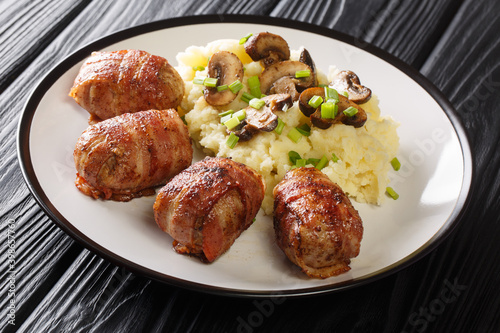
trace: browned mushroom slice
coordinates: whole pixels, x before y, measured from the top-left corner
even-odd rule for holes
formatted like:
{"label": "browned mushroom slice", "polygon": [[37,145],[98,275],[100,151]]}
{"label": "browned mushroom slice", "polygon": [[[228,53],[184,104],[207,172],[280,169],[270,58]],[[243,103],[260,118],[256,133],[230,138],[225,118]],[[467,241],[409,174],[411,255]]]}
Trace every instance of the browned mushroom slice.
{"label": "browned mushroom slice", "polygon": [[[316,74],[316,67],[314,62],[309,52],[304,48],[303,48],[299,57],[299,61],[304,63],[310,67],[312,71]],[[314,85],[316,85],[315,83]]]}
{"label": "browned mushroom slice", "polygon": [[[299,61],[286,60],[272,65],[267,68],[259,75],[261,90],[264,94],[275,93],[290,93],[291,86],[290,83],[283,85],[279,84],[278,80],[282,79],[283,77],[287,77],[289,81],[293,82],[297,91],[301,91],[314,85],[315,81],[315,75],[311,68],[307,65]],[[297,71],[309,70],[311,74],[307,77],[299,78],[294,78]],[[281,86],[285,87],[282,91],[280,88]],[[294,102],[297,97],[295,94],[291,94],[295,96]]]}
{"label": "browned mushroom slice", "polygon": [[256,109],[250,106],[249,106],[244,109],[246,113],[246,117],[239,129],[233,132],[239,137],[241,141],[247,141],[251,139],[255,133],[262,131],[269,132],[274,130],[278,124],[278,116],[274,113],[277,111],[282,111],[292,106],[293,103],[290,95],[286,94],[276,94],[263,97],[262,99],[266,104],[260,109]]}
{"label": "browned mushroom slice", "polygon": [[[243,65],[238,57],[233,53],[226,51],[219,51],[212,55],[208,64],[208,77],[217,79],[217,86],[229,85],[237,80],[242,80],[244,74],[243,69]],[[231,90],[227,89],[219,92],[216,87],[205,87],[204,94],[207,103],[214,106],[222,106],[230,103],[237,97]]]}
{"label": "browned mushroom slice", "polygon": [[263,67],[267,67],[277,62],[288,60],[290,56],[290,52],[288,44],[281,36],[267,32],[262,32],[252,36],[245,42],[244,46],[247,53],[254,61],[260,61]]}
{"label": "browned mushroom slice", "polygon": [[[324,88],[316,87],[315,87],[304,90],[299,97],[299,108],[305,116],[309,116],[313,125],[322,129],[326,129],[330,127],[334,124],[341,123],[355,127],[360,127],[364,125],[367,119],[366,112],[358,105],[344,96],[339,94],[338,110],[338,112],[334,119],[328,118],[321,118],[321,107],[315,108],[311,107],[308,103],[311,98],[315,96],[320,96],[323,100],[325,97],[324,92]],[[352,116],[345,115],[343,111],[352,106],[359,111],[354,115]]]}
{"label": "browned mushroom slice", "polygon": [[358,77],[354,72],[350,71],[342,71],[338,73],[330,84],[330,86],[338,91],[346,91],[348,94],[350,100],[357,104],[362,104],[367,102],[371,97],[371,90],[368,88],[360,84],[360,81]]}

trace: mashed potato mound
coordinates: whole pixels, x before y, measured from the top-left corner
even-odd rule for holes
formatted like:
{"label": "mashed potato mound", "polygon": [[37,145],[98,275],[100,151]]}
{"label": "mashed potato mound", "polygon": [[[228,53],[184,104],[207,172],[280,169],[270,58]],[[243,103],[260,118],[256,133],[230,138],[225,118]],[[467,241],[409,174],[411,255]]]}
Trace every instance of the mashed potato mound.
{"label": "mashed potato mound", "polygon": [[[266,214],[270,215],[273,211],[273,189],[292,166],[288,155],[289,151],[295,151],[303,158],[307,159],[311,158],[318,159],[325,155],[330,161],[322,170],[330,179],[338,184],[349,196],[362,203],[381,204],[385,196],[385,190],[389,182],[388,173],[391,167],[390,160],[396,156],[399,146],[399,139],[396,131],[398,124],[389,117],[381,117],[377,97],[373,95],[369,102],[361,105],[368,115],[368,119],[364,126],[360,128],[339,124],[324,130],[311,126],[311,133],[309,137],[303,136],[297,144],[287,137],[287,133],[295,127],[311,121],[300,112],[297,102],[285,112],[277,111],[279,118],[284,121],[285,126],[281,135],[271,132],[261,132],[246,142],[240,142],[232,149],[225,144],[228,136],[225,126],[220,123],[219,113],[231,109],[236,111],[249,105],[240,100],[241,93],[248,91],[246,83],[248,77],[260,74],[263,69],[259,63],[251,60],[237,40],[218,40],[203,47],[192,46],[177,55],[178,65],[177,69],[185,81],[186,93],[181,105],[192,139],[209,155],[229,157],[253,168],[263,176],[267,185],[266,194],[262,206]],[[207,77],[206,70],[196,71],[193,67],[201,66],[206,67],[210,55],[220,50],[231,51],[239,57],[245,67],[244,86],[233,103],[221,108],[208,105],[203,96],[203,86],[191,83],[195,76]],[[331,65],[328,77],[320,73],[318,77],[319,83],[328,83],[337,70]],[[292,59],[297,59],[299,51],[292,51]],[[337,162],[332,162],[332,153],[339,158]]]}

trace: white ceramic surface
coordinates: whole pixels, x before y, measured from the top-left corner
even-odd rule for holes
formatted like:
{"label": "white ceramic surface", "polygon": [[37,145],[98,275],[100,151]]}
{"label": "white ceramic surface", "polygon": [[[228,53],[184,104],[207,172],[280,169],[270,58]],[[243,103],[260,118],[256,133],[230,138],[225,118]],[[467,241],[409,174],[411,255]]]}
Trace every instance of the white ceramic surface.
{"label": "white ceramic surface", "polygon": [[[46,90],[35,111],[29,131],[29,156],[34,173],[28,176],[30,182],[38,182],[50,204],[63,218],[59,223],[77,231],[79,240],[91,248],[127,265],[133,262],[132,269],[147,274],[154,272],[154,278],[200,289],[240,293],[288,294],[326,291],[368,280],[407,262],[431,245],[452,223],[463,203],[463,193],[468,187],[469,172],[467,144],[458,136],[453,123],[430,93],[404,72],[379,57],[352,45],[319,34],[283,27],[241,23],[223,23],[219,23],[173,27],[138,35],[108,46],[104,50],[141,49],[167,58],[174,66],[176,53],[191,45],[203,45],[215,39],[230,38],[238,39],[250,32],[269,31],[283,36],[289,43],[291,49],[306,47],[314,58],[317,67],[325,72],[332,63],[339,68],[353,70],[378,97],[383,115],[390,115],[401,124],[398,130],[401,146],[398,157],[402,163],[402,170],[391,173],[391,184],[401,196],[397,202],[389,198],[380,206],[354,203],[364,222],[365,231],[360,255],[352,261],[351,272],[323,280],[308,278],[289,262],[275,244],[271,218],[259,214],[256,221],[235,243],[231,249],[214,263],[205,264],[196,259],[177,254],[172,249],[172,239],[158,228],[154,222],[152,208],[154,197],[139,198],[126,203],[94,200],[80,193],[74,185],[75,173],[72,154],[76,140],[87,126],[88,114],[67,95],[82,62],[77,63],[63,74]],[[195,159],[203,157],[198,153]]]}

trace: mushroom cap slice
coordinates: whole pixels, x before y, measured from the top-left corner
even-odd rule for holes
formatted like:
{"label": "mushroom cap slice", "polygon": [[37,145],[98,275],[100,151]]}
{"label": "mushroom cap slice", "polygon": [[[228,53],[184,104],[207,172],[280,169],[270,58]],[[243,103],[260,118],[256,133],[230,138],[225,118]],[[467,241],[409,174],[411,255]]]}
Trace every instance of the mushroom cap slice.
{"label": "mushroom cap slice", "polygon": [[367,102],[371,97],[371,90],[367,87],[361,85],[358,76],[354,72],[345,70],[338,73],[330,84],[330,86],[338,91],[344,91],[348,92],[349,98],[352,101],[357,104],[362,104]]}
{"label": "mushroom cap slice", "polygon": [[246,117],[239,129],[233,132],[240,138],[240,141],[247,141],[251,139],[255,133],[262,131],[269,132],[274,130],[278,124],[278,116],[274,113],[277,111],[282,111],[286,108],[291,107],[293,103],[290,94],[272,94],[261,99],[266,103],[261,109],[256,109],[250,106],[249,106],[244,109],[246,113]]}
{"label": "mushroom cap slice", "polygon": [[[316,80],[313,70],[305,63],[298,61],[287,60],[276,63],[264,69],[264,71],[259,75],[261,90],[264,94],[269,94],[274,84],[280,79],[284,77],[287,77],[295,83],[296,88],[300,91],[306,88],[313,86]],[[309,70],[311,74],[309,77],[301,78],[295,78],[295,73],[302,70]],[[275,93],[286,93],[286,91],[279,91],[275,88]]]}
{"label": "mushroom cap slice", "polygon": [[[219,51],[212,55],[208,64],[208,77],[218,79],[217,84],[218,86],[230,84],[237,80],[242,80],[244,74],[243,69],[243,65],[237,55],[227,51]],[[206,102],[213,106],[222,106],[230,103],[237,97],[232,91],[228,89],[218,92],[216,87],[205,87],[204,94]]]}
{"label": "mushroom cap slice", "polygon": [[264,68],[273,64],[290,58],[290,52],[288,44],[281,36],[267,32],[262,32],[251,36],[245,43],[244,47],[248,55],[255,61],[260,61]]}
{"label": "mushroom cap slice", "polygon": [[[315,87],[304,90],[299,97],[299,108],[305,116],[309,116],[313,125],[322,129],[326,129],[335,124],[341,123],[355,127],[362,127],[365,123],[367,119],[367,113],[358,105],[344,96],[339,94],[338,111],[336,117],[332,119],[328,118],[321,118],[321,107],[314,109],[308,103],[311,98],[316,95],[325,98],[324,92],[324,88]],[[359,110],[354,116],[347,116],[342,112],[351,106]]]}

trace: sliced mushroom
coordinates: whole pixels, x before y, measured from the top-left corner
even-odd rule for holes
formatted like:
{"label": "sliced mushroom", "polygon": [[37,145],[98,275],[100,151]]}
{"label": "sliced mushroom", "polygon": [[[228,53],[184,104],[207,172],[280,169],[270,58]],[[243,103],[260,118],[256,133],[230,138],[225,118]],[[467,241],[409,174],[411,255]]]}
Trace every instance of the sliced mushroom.
{"label": "sliced mushroom", "polygon": [[285,76],[275,81],[271,88],[269,92],[272,94],[289,94],[294,102],[295,101],[299,98],[299,93],[296,88],[296,84],[295,80],[288,76]]}
{"label": "sliced mushroom", "polygon": [[310,67],[315,74],[316,74],[316,67],[314,62],[309,52],[304,48],[303,48],[299,57],[299,61],[304,63]]}
{"label": "sliced mushroom", "polygon": [[[281,81],[282,85],[277,81],[285,77],[290,81],[294,83],[295,89],[297,91],[301,91],[314,85],[315,81],[315,75],[311,67],[299,61],[286,60],[272,65],[266,68],[259,76],[261,89],[264,94],[277,93],[290,93],[291,86],[289,82],[285,82]],[[295,72],[304,70],[309,70],[311,74],[307,77],[301,78],[295,78]],[[291,93],[295,97],[294,101],[298,98],[298,93]]]}
{"label": "sliced mushroom", "polygon": [[251,139],[253,135],[260,131],[271,132],[278,126],[278,116],[274,113],[277,111],[282,111],[292,106],[293,103],[290,94],[274,94],[261,98],[266,104],[260,109],[256,109],[250,106],[249,106],[244,109],[246,113],[246,118],[235,132],[233,133],[240,138],[240,141],[247,141]]}
{"label": "sliced mushroom", "polygon": [[350,71],[342,71],[338,73],[329,85],[338,91],[346,91],[348,94],[350,100],[357,104],[362,104],[367,102],[371,97],[371,90],[368,88],[360,84],[360,81],[358,77],[354,72]]}
{"label": "sliced mushroom", "polygon": [[[321,106],[315,109],[308,104],[309,100],[314,96],[319,96],[324,99],[325,97],[324,92],[324,88],[314,87],[305,90],[300,94],[299,101],[299,108],[304,115],[310,117],[312,125],[322,129],[326,129],[332,126],[333,124],[342,123],[346,125],[350,125],[357,128],[363,126],[367,119],[366,112],[358,105],[341,94],[338,96],[339,100],[338,104],[338,112],[336,117],[332,119],[328,118],[321,118]],[[342,112],[351,106],[359,110],[354,116],[347,116]]]}
{"label": "sliced mushroom", "polygon": [[[213,78],[217,78],[217,86],[228,85],[238,80],[242,80],[244,74],[243,69],[243,65],[238,57],[233,53],[226,51],[219,51],[212,55],[208,64],[208,77]],[[231,90],[227,89],[219,92],[216,87],[205,87],[204,94],[207,103],[214,106],[222,106],[230,103],[237,97]]]}
{"label": "sliced mushroom", "polygon": [[288,44],[281,36],[267,32],[262,32],[248,38],[244,45],[247,54],[255,61],[260,61],[263,67],[267,67],[273,64],[290,58],[290,52]]}

